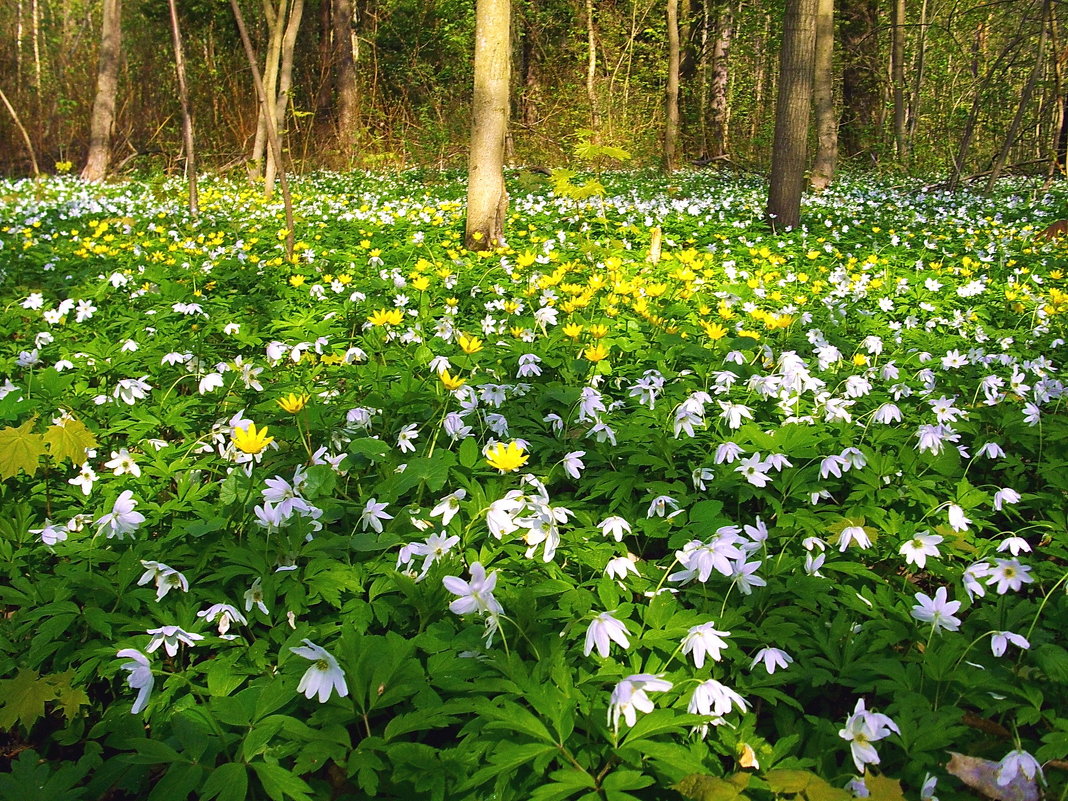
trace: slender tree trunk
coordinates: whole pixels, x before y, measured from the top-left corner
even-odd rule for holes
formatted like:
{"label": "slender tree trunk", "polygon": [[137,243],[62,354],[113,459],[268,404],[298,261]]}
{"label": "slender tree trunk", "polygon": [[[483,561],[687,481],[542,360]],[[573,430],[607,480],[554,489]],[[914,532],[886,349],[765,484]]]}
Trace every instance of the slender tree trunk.
{"label": "slender tree trunk", "polygon": [[822,191],[833,181],[838,152],[838,124],[834,106],[833,83],[834,0],[817,0],[815,53],[814,58],[813,98],[817,144],[817,151],[811,172],[810,185],[814,191]]}
{"label": "slender tree trunk", "polygon": [[770,12],[764,11],[764,24],[762,34],[757,36],[754,45],[754,56],[755,68],[753,98],[753,109],[750,122],[749,135],[750,142],[754,142],[764,123],[764,101],[767,79],[767,45],[770,34]]}
{"label": "slender tree trunk", "polygon": [[337,134],[344,156],[355,144],[360,126],[359,94],[356,79],[356,73],[353,49],[353,9],[352,0],[333,0],[334,49],[335,57],[335,82],[337,94]]}
{"label": "slender tree trunk", "polygon": [[531,127],[536,123],[536,105],[539,88],[538,71],[536,61],[535,35],[532,24],[528,20],[524,20],[520,44],[521,69],[519,78],[521,83],[519,109],[519,117],[524,126]]}
{"label": "slender tree trunk", "polygon": [[15,89],[16,93],[21,93],[22,87],[23,59],[23,43],[24,31],[23,26],[24,4],[24,0],[18,0],[17,4],[16,13],[16,80]]}
{"label": "slender tree trunk", "polygon": [[199,210],[193,119],[190,108],[186,78],[185,61],[178,15],[175,0],[168,0],[177,80],[182,117],[183,142],[185,151],[185,165],[188,184],[188,203],[190,214],[195,217]]}
{"label": "slender tree trunk", "polygon": [[1038,47],[1033,67],[1023,88],[1015,115],[1005,135],[1002,145],[991,169],[986,186],[986,193],[991,192],[1005,165],[1010,151],[1015,142],[1036,86],[1043,71],[1046,46],[1048,39],[1048,27],[1047,22],[1049,14],[1050,0],[1043,0],[1041,18],[1041,30]]}
{"label": "slender tree trunk", "polygon": [[104,0],[102,30],[98,66],[96,92],[92,111],[89,149],[86,163],[81,174],[82,179],[89,181],[100,181],[106,176],[111,158],[111,139],[115,118],[119,63],[121,55],[121,0]]}
{"label": "slender tree trunk", "polygon": [[[41,17],[39,4],[39,0],[31,0],[32,34],[32,43],[34,56],[35,78],[34,86],[39,92],[43,87],[42,73],[42,62],[40,48],[40,27]],[[105,0],[105,17],[107,14],[107,8],[108,2]]]}
{"label": "slender tree trunk", "polygon": [[666,5],[668,51],[668,66],[665,93],[665,122],[662,159],[662,167],[665,173],[670,174],[675,170],[677,157],[676,153],[679,125],[679,91],[680,45],[678,17],[678,0],[667,0]]}
{"label": "slender tree trunk", "polygon": [[274,111],[277,98],[277,83],[281,57],[282,40],[284,36],[287,0],[278,0],[277,5],[273,5],[271,0],[263,0],[263,7],[268,29],[268,45],[262,74],[262,79],[268,102],[267,111],[261,113],[257,120],[257,127],[251,157],[251,173],[254,178],[262,177],[268,142],[268,116],[274,119]]}
{"label": "slender tree trunk", "polygon": [[267,121],[267,139],[274,154],[276,162],[280,165],[279,176],[283,197],[286,222],[286,235],[285,240],[287,257],[292,261],[294,245],[294,221],[291,196],[282,158],[282,150],[275,124],[275,118],[269,113],[269,99],[262,80],[255,53],[237,0],[229,0],[251,71],[262,114]]}
{"label": "slender tree trunk", "polygon": [[922,0],[917,33],[916,50],[912,73],[913,80],[906,135],[906,145],[910,160],[915,147],[915,140],[918,129],[922,98],[921,92],[923,83],[925,65],[928,22],[928,0]]}
{"label": "slender tree trunk", "polygon": [[976,88],[972,103],[951,168],[950,178],[947,184],[950,191],[954,191],[959,187],[964,168],[971,146],[985,93],[994,76],[1001,74],[1002,63],[1011,55],[1016,53],[1024,37],[1024,31],[1028,23],[1027,16],[1023,15],[1020,19],[1016,32],[1008,41],[993,63],[989,66],[980,84]]}
{"label": "slender tree trunk", "polygon": [[40,177],[37,159],[31,140],[16,111],[1,88],[0,88],[0,99],[12,118],[22,137],[27,149],[35,179]]}
{"label": "slender tree trunk", "polygon": [[795,228],[800,224],[800,204],[803,191],[807,135],[812,99],[813,62],[815,45],[816,0],[787,0],[780,60],[779,87],[776,108],[776,121],[767,215],[769,221],[774,229]]}
{"label": "slender tree trunk", "polygon": [[702,0],[699,70],[699,104],[698,115],[702,158],[708,158],[710,153],[710,140],[708,123],[709,109],[709,75],[710,69],[709,46],[709,37],[711,26],[710,14],[711,6],[710,0]]}
{"label": "slender tree trunk", "polygon": [[711,97],[709,108],[711,148],[708,155],[712,158],[723,157],[729,152],[729,61],[734,25],[734,0],[727,0],[719,6],[716,21],[716,35],[712,55]]}
{"label": "slender tree trunk", "polygon": [[906,87],[904,69],[905,54],[906,16],[905,0],[895,0],[892,33],[891,62],[891,77],[894,117],[894,133],[895,151],[899,164],[904,165],[907,157],[906,148]]}
{"label": "slender tree trunk", "polygon": [[841,18],[839,30],[842,47],[842,111],[839,133],[841,150],[845,156],[853,158],[865,156],[872,162],[877,161],[877,151],[874,144],[879,127],[881,98],[879,74],[878,0],[841,0],[839,10]]}
{"label": "slender tree trunk", "polygon": [[[303,11],[304,0],[293,0],[281,47],[281,58],[274,112],[276,129],[281,139],[285,138],[286,130],[285,120],[292,80],[293,61],[295,46]],[[270,198],[273,193],[277,167],[272,153],[268,153],[266,164],[264,185],[265,197]]]}
{"label": "slender tree trunk", "polygon": [[477,0],[474,64],[474,88],[472,106],[472,126],[468,170],[467,210],[464,245],[470,250],[483,251],[497,247],[504,242],[504,225],[508,202],[503,173],[505,141],[509,110],[510,58],[510,0]]}
{"label": "slender tree trunk", "polygon": [[334,109],[333,94],[334,51],[333,34],[333,10],[331,0],[320,0],[319,7],[317,48],[318,58],[319,81],[316,92],[315,105],[317,127],[321,129],[325,128],[324,121],[331,118]]}
{"label": "slender tree trunk", "polygon": [[599,136],[601,121],[601,113],[596,84],[597,54],[596,38],[594,23],[594,0],[586,0],[587,52],[586,91],[590,105],[591,128],[594,132],[594,141]]}

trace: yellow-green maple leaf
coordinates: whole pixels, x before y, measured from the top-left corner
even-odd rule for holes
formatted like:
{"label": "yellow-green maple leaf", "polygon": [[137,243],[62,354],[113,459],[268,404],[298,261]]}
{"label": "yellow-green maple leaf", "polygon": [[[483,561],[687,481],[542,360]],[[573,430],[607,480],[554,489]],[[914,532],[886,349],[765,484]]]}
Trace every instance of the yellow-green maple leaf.
{"label": "yellow-green maple leaf", "polygon": [[27,731],[44,715],[45,703],[55,700],[56,692],[48,677],[40,677],[36,670],[21,668],[16,676],[12,679],[0,681],[0,729],[11,729],[18,720]]}
{"label": "yellow-green maple leaf", "polygon": [[866,772],[865,777],[865,784],[873,801],[905,801],[905,797],[899,780],[885,776]]}
{"label": "yellow-green maple leaf", "polygon": [[37,418],[35,416],[18,427],[6,427],[0,431],[0,478],[5,479],[16,475],[21,468],[30,476],[34,475],[38,467],[38,460],[45,452],[44,437],[31,430]]}
{"label": "yellow-green maple leaf", "polygon": [[94,435],[85,426],[81,421],[74,419],[69,419],[60,424],[52,425],[47,428],[43,437],[48,447],[49,455],[57,462],[68,459],[75,465],[79,465],[85,461],[87,449],[96,448],[97,442]]}
{"label": "yellow-green maple leaf", "polygon": [[64,672],[51,675],[47,677],[52,685],[56,696],[55,700],[56,704],[62,711],[67,720],[72,720],[78,715],[81,707],[89,705],[90,699],[83,688],[71,685],[71,681],[74,677],[74,670],[69,670]]}

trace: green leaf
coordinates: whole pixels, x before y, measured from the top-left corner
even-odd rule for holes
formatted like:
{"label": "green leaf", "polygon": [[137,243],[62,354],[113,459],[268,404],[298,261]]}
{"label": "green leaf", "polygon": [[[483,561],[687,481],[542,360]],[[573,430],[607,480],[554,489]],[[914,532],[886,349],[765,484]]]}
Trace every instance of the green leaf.
{"label": "green leaf", "polygon": [[459,463],[464,467],[470,469],[475,467],[478,463],[481,455],[479,449],[477,441],[474,437],[468,437],[462,441],[459,450]]}
{"label": "green leaf", "polygon": [[685,797],[694,801],[733,801],[748,798],[741,793],[743,788],[731,781],[718,777],[700,774],[690,774],[672,787]]}
{"label": "green leaf", "polygon": [[900,781],[886,776],[871,773],[866,770],[864,779],[865,785],[868,790],[871,801],[905,801],[905,796],[902,790]]}
{"label": "green leaf", "polygon": [[0,431],[0,480],[15,476],[21,468],[28,476],[33,476],[38,468],[39,458],[46,453],[44,436],[30,431],[38,418],[34,416],[18,427],[6,427]]}
{"label": "green leaf", "polygon": [[19,673],[12,679],[0,681],[0,729],[11,729],[19,721],[27,731],[44,715],[45,703],[55,700],[57,692],[47,677],[41,677],[34,669],[20,668]]}
{"label": "green leaf", "polygon": [[147,765],[164,764],[183,761],[183,757],[173,748],[162,741],[146,738],[130,738],[122,742],[122,746],[132,753],[123,754],[121,759],[132,764],[143,764]]}
{"label": "green leaf", "polygon": [[248,776],[246,766],[239,762],[223,763],[213,771],[200,789],[199,801],[209,801],[217,797],[218,801],[245,801],[247,794]]}
{"label": "green leaf", "polygon": [[386,458],[390,450],[389,446],[384,442],[376,438],[363,438],[354,440],[349,446],[348,453],[352,456],[361,456],[372,462],[377,462]]}
{"label": "green leaf", "polygon": [[68,459],[76,466],[81,465],[86,459],[87,450],[97,447],[97,440],[81,421],[74,419],[70,419],[60,424],[52,425],[47,428],[43,437],[44,441],[48,446],[50,456],[58,463],[64,459]]}
{"label": "green leaf", "polygon": [[1031,651],[1033,659],[1051,681],[1062,684],[1068,684],[1068,650],[1054,643],[1047,643],[1037,647]]}
{"label": "green leaf", "polygon": [[256,762],[251,765],[266,793],[274,801],[285,801],[286,797],[299,801],[312,801],[312,788],[299,777],[282,767],[261,762]]}

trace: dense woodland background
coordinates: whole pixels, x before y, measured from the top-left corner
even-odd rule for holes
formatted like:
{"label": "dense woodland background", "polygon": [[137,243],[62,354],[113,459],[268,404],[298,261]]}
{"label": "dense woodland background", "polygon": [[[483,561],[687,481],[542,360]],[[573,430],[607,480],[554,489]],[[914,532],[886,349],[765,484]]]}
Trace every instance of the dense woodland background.
{"label": "dense woodland background", "polygon": [[[989,171],[1001,155],[1007,171],[1057,174],[1066,144],[1064,5],[1047,0],[837,0],[831,73],[842,165],[924,174],[951,173],[966,176]],[[293,169],[464,165],[467,156],[475,5],[469,0],[243,0],[242,6],[261,67],[285,50],[284,29],[289,26],[293,63],[284,122],[285,144]],[[600,144],[626,148],[638,165],[659,163],[663,144],[668,47],[667,0],[515,0],[512,7],[512,108],[508,146],[510,163],[556,165],[570,161],[578,131],[590,130]],[[781,4],[736,0],[678,0],[680,159],[763,171],[770,161],[783,11]],[[80,171],[88,149],[104,6],[119,0],[5,0],[0,5],[0,87],[11,106],[0,110],[0,173],[19,176],[31,172],[29,149],[13,119],[19,117],[43,171],[70,161]],[[183,141],[168,4],[165,0],[126,0],[121,4],[122,40],[110,171],[183,170]],[[177,0],[200,167],[243,170],[257,154],[257,101],[231,8],[221,0]]]}

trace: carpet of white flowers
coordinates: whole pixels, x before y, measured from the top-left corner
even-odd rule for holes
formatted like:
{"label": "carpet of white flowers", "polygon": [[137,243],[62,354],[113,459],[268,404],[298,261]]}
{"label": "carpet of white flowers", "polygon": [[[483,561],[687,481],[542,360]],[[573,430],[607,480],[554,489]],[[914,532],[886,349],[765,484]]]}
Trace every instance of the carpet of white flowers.
{"label": "carpet of white flowers", "polygon": [[421,171],[398,176],[320,174],[295,180],[295,256],[287,258],[282,208],[242,182],[202,179],[202,214],[189,217],[178,181],[89,186],[68,177],[0,185],[0,797],[45,799],[534,799],[947,799],[981,794],[1013,801],[1064,798],[1068,748],[1068,421],[1064,361],[1068,351],[1068,243],[1035,235],[1068,211],[1068,190],[1019,181],[990,197],[861,180],[806,200],[803,229],[773,235],[761,221],[761,182],[713,175],[602,175],[605,193],[558,194],[529,174],[512,176],[506,247],[478,254],[462,249],[464,184],[456,177]]}

